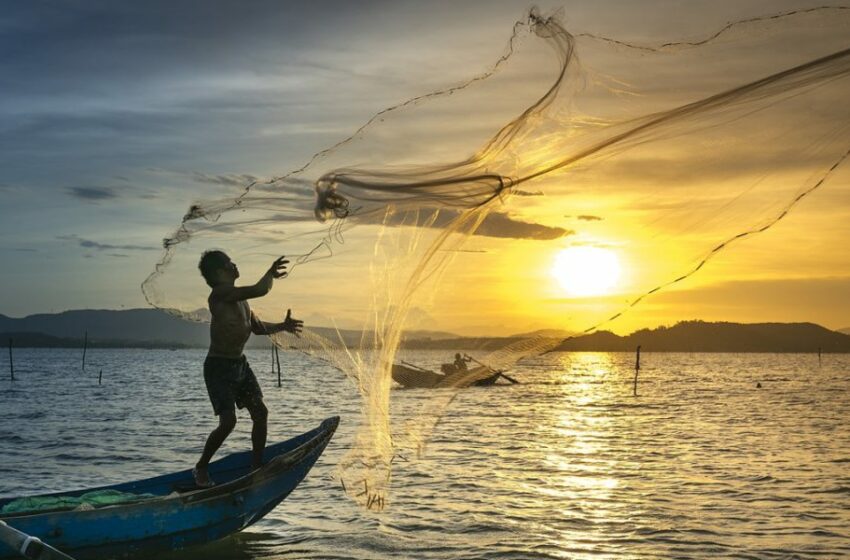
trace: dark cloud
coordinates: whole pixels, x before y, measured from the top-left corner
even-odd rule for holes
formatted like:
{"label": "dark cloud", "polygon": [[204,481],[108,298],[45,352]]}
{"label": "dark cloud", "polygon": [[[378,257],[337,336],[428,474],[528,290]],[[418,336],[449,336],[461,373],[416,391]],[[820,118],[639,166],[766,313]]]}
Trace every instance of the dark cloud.
{"label": "dark cloud", "polygon": [[[159,251],[158,247],[134,245],[130,244],[121,245],[111,244],[106,244],[78,237],[77,235],[64,235],[62,236],[57,236],[57,239],[74,242],[81,247],[89,249],[94,249],[99,251],[108,250],[143,251]],[[125,255],[113,254],[112,256],[127,256]]]}
{"label": "dark cloud", "polygon": [[576,219],[583,221],[599,221],[603,220],[603,218],[598,216],[592,215],[579,215],[575,217],[578,218]]}
{"label": "dark cloud", "polygon": [[66,190],[71,196],[85,200],[92,201],[96,201],[112,199],[117,197],[116,193],[111,188],[103,187],[67,187]]}
{"label": "dark cloud", "polygon": [[511,193],[516,196],[529,197],[544,196],[544,193],[541,191],[526,191],[518,189],[511,189]]}
{"label": "dark cloud", "polygon": [[257,181],[258,177],[248,174],[239,174],[213,175],[196,171],[192,175],[195,181],[203,183],[216,184],[227,186],[231,186],[244,187]]}
{"label": "dark cloud", "polygon": [[159,198],[156,192],[152,190],[131,186],[115,187],[67,187],[66,191],[70,196],[84,200],[94,202],[106,200],[116,199],[123,196],[129,196],[147,200]]}
{"label": "dark cloud", "polygon": [[[498,238],[537,240],[552,240],[575,234],[575,231],[516,219],[505,213],[495,212],[488,214],[474,234],[474,235]],[[396,214],[387,221],[383,213],[376,213],[357,217],[359,223],[384,224],[391,226],[411,225],[408,217],[402,214]],[[442,210],[430,226],[434,228],[443,228],[449,226],[453,220],[459,216],[460,212],[452,210]],[[419,226],[427,223],[425,217],[421,217]]]}
{"label": "dark cloud", "polygon": [[491,237],[538,240],[552,240],[561,238],[575,233],[575,231],[557,227],[548,226],[543,224],[520,221],[515,219],[504,213],[491,213],[485,219],[475,234]]}

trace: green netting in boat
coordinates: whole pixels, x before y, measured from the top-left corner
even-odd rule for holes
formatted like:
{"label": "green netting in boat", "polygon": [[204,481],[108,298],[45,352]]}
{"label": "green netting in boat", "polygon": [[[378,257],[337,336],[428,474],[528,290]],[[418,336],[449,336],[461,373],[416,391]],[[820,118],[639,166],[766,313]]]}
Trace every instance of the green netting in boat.
{"label": "green netting in boat", "polygon": [[37,496],[20,498],[5,505],[0,512],[4,514],[12,514],[61,509],[91,509],[105,506],[146,500],[158,497],[152,494],[136,494],[111,490],[100,490],[86,493],[79,496]]}

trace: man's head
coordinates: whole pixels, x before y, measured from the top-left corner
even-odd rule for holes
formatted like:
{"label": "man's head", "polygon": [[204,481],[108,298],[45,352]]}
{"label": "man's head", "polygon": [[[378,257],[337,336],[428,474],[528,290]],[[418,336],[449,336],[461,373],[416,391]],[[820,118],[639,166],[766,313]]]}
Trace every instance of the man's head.
{"label": "man's head", "polygon": [[209,286],[214,287],[219,284],[224,283],[232,283],[235,279],[239,277],[239,272],[237,267],[223,251],[217,250],[210,250],[203,253],[198,266],[202,275]]}

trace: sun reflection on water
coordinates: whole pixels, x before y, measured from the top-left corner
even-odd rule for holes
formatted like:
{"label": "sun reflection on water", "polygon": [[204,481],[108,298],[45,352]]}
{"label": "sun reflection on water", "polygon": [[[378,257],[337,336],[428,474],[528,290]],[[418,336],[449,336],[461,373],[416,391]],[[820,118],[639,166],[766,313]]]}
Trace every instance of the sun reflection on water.
{"label": "sun reflection on water", "polygon": [[558,441],[546,456],[547,466],[551,468],[552,476],[538,490],[541,494],[560,497],[569,500],[565,515],[569,516],[569,511],[596,511],[604,514],[605,508],[599,505],[611,500],[621,481],[610,474],[617,471],[614,462],[607,458],[611,456],[609,441],[614,437],[612,419],[596,403],[607,401],[612,387],[611,378],[616,375],[616,364],[609,353],[579,353],[562,356],[560,360],[561,380],[560,405],[552,408]]}

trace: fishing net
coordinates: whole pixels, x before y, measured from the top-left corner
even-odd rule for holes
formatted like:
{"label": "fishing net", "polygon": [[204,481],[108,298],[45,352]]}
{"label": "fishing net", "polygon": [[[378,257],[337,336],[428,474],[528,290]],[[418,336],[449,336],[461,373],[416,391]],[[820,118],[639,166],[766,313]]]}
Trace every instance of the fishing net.
{"label": "fishing net", "polygon": [[[446,331],[475,315],[508,323],[517,316],[561,316],[564,328],[580,334],[632,315],[653,322],[652,294],[698,278],[711,260],[742,240],[769,230],[811,193],[827,183],[846,186],[850,119],[850,43],[850,8],[834,7],[789,12],[736,22],[692,40],[645,45],[564,29],[558,17],[531,12],[514,26],[504,53],[483,73],[380,111],[360,128],[286,175],[258,180],[228,198],[195,203],[176,232],[165,241],[165,256],[142,287],[151,305],[203,321],[206,293],[196,267],[202,250],[223,248],[239,264],[243,279],[258,278],[279,253],[294,261],[289,275],[268,297],[251,302],[259,316],[273,321],[287,306],[310,318],[301,338],[279,333],[272,338],[281,349],[305,352],[328,362],[349,377],[362,397],[363,420],[353,448],[338,467],[346,493],[371,510],[386,507],[394,457],[419,450],[456,391],[437,390],[417,416],[393,423],[390,412],[393,362],[407,330],[432,327],[435,316]],[[624,272],[615,291],[591,297],[565,297],[548,273],[556,253],[570,247],[592,247],[616,254]],[[479,360],[495,369],[509,368],[523,357],[554,348],[562,338],[544,335],[519,338]]]}
{"label": "fishing net", "polygon": [[106,506],[135,503],[161,497],[146,493],[136,494],[114,490],[98,490],[85,493],[78,496],[36,496],[20,498],[12,501],[0,508],[0,513],[10,515],[57,510],[88,510]]}

